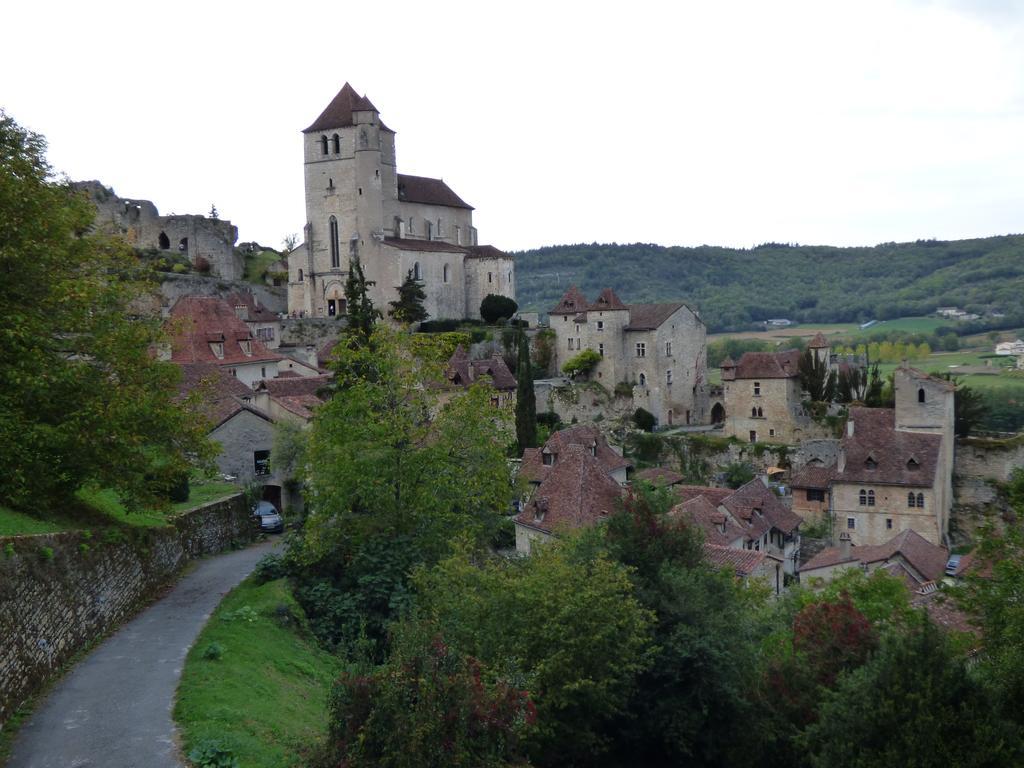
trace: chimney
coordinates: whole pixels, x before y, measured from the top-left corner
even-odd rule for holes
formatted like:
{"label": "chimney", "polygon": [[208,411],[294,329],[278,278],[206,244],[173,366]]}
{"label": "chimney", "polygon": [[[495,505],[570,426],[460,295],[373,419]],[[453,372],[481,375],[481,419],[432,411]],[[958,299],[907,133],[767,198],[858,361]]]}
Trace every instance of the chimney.
{"label": "chimney", "polygon": [[840,555],[844,561],[849,559],[851,555],[851,538],[849,532],[843,531],[839,537],[839,543]]}

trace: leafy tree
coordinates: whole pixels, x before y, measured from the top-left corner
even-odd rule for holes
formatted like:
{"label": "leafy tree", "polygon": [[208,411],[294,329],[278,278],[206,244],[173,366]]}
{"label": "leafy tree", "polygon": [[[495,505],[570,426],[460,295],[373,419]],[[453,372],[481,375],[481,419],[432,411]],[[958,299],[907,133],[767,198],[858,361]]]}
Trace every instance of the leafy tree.
{"label": "leafy tree", "polygon": [[562,368],[562,372],[574,379],[578,377],[585,378],[590,375],[602,359],[601,355],[597,352],[591,349],[584,349],[565,363]]}
{"label": "leafy tree", "polygon": [[349,274],[346,282],[345,291],[348,320],[346,331],[349,346],[364,346],[368,344],[376,322],[381,316],[380,311],[375,308],[369,296],[369,288],[376,283],[366,279],[360,260],[357,255],[350,262]]}
{"label": "leafy tree", "polygon": [[329,736],[324,765],[364,766],[402,768],[446,768],[450,766],[470,768],[492,768],[524,764],[521,738],[535,723],[535,709],[527,692],[505,679],[487,679],[479,661],[460,653],[423,623],[408,622],[397,627],[391,655],[383,667],[368,673],[357,668],[342,674],[332,690],[329,705]]}
{"label": "leafy tree", "polygon": [[509,319],[514,315],[518,308],[517,303],[512,299],[505,296],[494,294],[488,294],[482,301],[480,307],[480,316],[488,323],[496,323],[500,318]]}
{"label": "leafy tree", "polygon": [[161,338],[159,318],[138,316],[137,302],[153,292],[149,274],[122,240],[89,233],[96,212],[87,199],[67,184],[52,181],[43,138],[18,126],[14,120],[0,111],[0,331],[0,444],[6,465],[0,481],[0,504],[22,508],[66,505],[83,485],[92,484],[115,489],[129,508],[162,504],[193,463],[201,463],[213,454],[205,435],[207,424],[185,403],[175,402],[180,373],[176,365],[155,360],[149,352]]}
{"label": "leafy tree", "polygon": [[415,278],[412,270],[409,270],[406,277],[401,286],[397,288],[399,295],[396,301],[389,302],[391,309],[388,313],[390,317],[401,323],[410,324],[421,322],[427,319],[428,315],[423,305],[426,297],[422,282]]}
{"label": "leafy tree", "polygon": [[836,382],[836,372],[830,370],[827,357],[817,355],[815,350],[807,349],[801,355],[798,362],[798,369],[802,387],[809,395],[812,402],[830,402],[835,398]]}
{"label": "leafy tree", "polygon": [[753,467],[748,463],[740,461],[736,461],[731,463],[724,468],[724,481],[727,486],[734,489],[739,488],[752,480],[755,476]]}
{"label": "leafy tree", "polygon": [[445,639],[461,653],[475,657],[491,671],[521,675],[536,706],[536,725],[524,736],[532,764],[540,766],[589,765],[609,747],[608,730],[616,720],[628,715],[627,704],[635,691],[636,674],[649,664],[651,614],[638,603],[626,568],[602,555],[591,553],[571,542],[555,542],[543,546],[529,558],[515,561],[494,558],[480,562],[465,548],[430,571],[420,571],[416,578],[421,614],[430,618]]}
{"label": "leafy tree", "polygon": [[549,328],[542,328],[537,333],[533,341],[534,355],[534,360],[536,367],[537,374],[542,378],[550,374],[551,364],[554,358],[554,342],[556,338],[555,332]]}
{"label": "leafy tree", "polygon": [[520,328],[518,339],[517,391],[516,414],[516,433],[520,456],[526,448],[537,447],[537,425],[536,402],[531,365],[529,340]]}
{"label": "leafy tree", "polygon": [[489,406],[493,388],[481,382],[441,402],[439,389],[422,383],[441,379],[441,366],[413,353],[411,339],[429,337],[405,335],[378,326],[365,346],[350,348],[340,345],[335,354],[336,377],[345,395],[333,398],[317,410],[304,456],[308,514],[303,537],[295,547],[300,599],[329,644],[352,643],[364,621],[371,641],[380,642],[393,612],[403,604],[407,576],[413,564],[434,562],[446,554],[450,537],[464,531],[483,544],[493,535],[512,499],[504,448],[512,437],[506,417]]}
{"label": "leafy tree", "polygon": [[923,614],[909,632],[890,632],[884,639],[879,653],[864,665],[842,678],[834,691],[827,693],[817,721],[807,728],[806,735],[812,765],[833,768],[869,768],[904,764],[928,768],[945,768],[949,766],[1017,766],[1022,758],[1020,740],[1014,728],[993,714],[990,695],[969,675],[964,658],[956,655],[948,639]]}

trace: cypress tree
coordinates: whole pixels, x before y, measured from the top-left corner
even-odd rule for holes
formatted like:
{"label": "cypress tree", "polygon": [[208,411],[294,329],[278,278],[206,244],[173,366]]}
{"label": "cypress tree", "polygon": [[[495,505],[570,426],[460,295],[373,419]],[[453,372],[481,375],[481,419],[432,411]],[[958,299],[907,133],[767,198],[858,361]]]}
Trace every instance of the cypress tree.
{"label": "cypress tree", "polygon": [[529,343],[525,333],[520,329],[518,336],[517,387],[516,420],[516,433],[520,454],[524,449],[537,446],[536,403],[533,382]]}
{"label": "cypress tree", "polygon": [[380,311],[376,309],[368,295],[368,287],[375,285],[375,281],[366,280],[358,255],[350,261],[350,268],[345,290],[348,318],[347,334],[349,344],[352,348],[367,345],[376,320],[381,317]]}
{"label": "cypress tree", "polygon": [[421,282],[414,277],[413,271],[409,270],[406,277],[401,286],[397,288],[399,295],[397,301],[389,302],[391,309],[388,314],[397,321],[402,323],[411,324],[424,321],[429,316],[423,306],[426,296]]}

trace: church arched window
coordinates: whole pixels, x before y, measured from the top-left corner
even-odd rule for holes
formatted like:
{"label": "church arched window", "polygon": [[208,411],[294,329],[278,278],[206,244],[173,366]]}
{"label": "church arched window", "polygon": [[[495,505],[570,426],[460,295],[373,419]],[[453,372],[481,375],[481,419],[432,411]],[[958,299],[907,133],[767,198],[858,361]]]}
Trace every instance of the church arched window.
{"label": "church arched window", "polygon": [[919,388],[918,393],[918,403],[925,403],[926,399],[925,396],[925,391],[923,388]]}
{"label": "church arched window", "polygon": [[639,376],[639,384],[641,387],[645,387],[647,382],[645,373],[640,373]]}
{"label": "church arched window", "polygon": [[328,138],[325,134],[321,138],[321,147],[323,156],[328,154]]}
{"label": "church arched window", "polygon": [[331,261],[331,268],[340,268],[339,236],[337,217],[331,216],[329,220],[329,234]]}
{"label": "church arched window", "polygon": [[165,232],[160,232],[158,239],[158,245],[161,250],[168,250],[170,247],[170,241],[168,237]]}
{"label": "church arched window", "polygon": [[907,505],[912,508],[917,506],[916,503],[916,498],[914,492],[909,492],[907,499]]}
{"label": "church arched window", "polygon": [[332,136],[333,147],[333,151],[335,154],[339,154],[341,150],[341,145],[340,136],[336,133]]}
{"label": "church arched window", "polygon": [[449,280],[449,272],[450,268],[448,264],[443,265],[443,282],[448,284]]}
{"label": "church arched window", "polygon": [[422,279],[421,276],[421,270],[419,262],[415,262],[413,266],[413,278],[418,281]]}
{"label": "church arched window", "polygon": [[924,498],[923,493],[917,493],[917,507],[924,509]]}

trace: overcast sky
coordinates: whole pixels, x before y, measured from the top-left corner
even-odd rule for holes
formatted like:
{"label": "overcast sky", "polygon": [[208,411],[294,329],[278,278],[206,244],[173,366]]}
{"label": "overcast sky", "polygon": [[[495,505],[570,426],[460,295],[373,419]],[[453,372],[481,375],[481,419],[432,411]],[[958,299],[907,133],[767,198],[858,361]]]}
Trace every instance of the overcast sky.
{"label": "overcast sky", "polygon": [[509,250],[552,244],[599,241],[746,246],[772,241],[849,245],[929,238],[957,238],[1024,231],[1024,0],[952,0],[813,2],[452,2],[104,2],[6,4],[0,58],[0,105],[20,123],[47,136],[52,166],[75,179],[99,179],[123,196],[152,199],[163,213],[207,212],[212,202],[239,227],[240,238],[276,246],[304,223],[301,134],[347,80],[372,100],[397,135],[399,171],[442,178],[474,207],[481,240]]}

